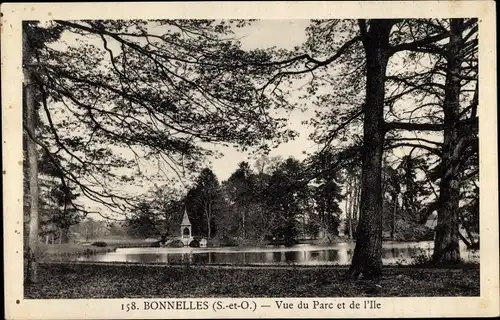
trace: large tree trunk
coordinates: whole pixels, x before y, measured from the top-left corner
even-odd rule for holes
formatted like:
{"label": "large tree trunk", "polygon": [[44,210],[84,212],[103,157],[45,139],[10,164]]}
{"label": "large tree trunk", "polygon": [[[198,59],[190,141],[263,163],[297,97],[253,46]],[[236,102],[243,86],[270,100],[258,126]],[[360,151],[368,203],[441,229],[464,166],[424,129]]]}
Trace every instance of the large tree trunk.
{"label": "large tree trunk", "polygon": [[356,245],[351,266],[348,272],[348,278],[357,279],[361,274],[368,279],[377,279],[381,276],[382,266],[382,199],[381,178],[383,147],[385,131],[383,125],[383,118],[385,87],[385,76],[389,53],[389,35],[393,22],[389,20],[371,20],[369,31],[363,35],[363,42],[365,49],[367,66],[366,102],[364,108],[364,138],[363,161],[361,183],[361,199],[359,220],[356,233]]}
{"label": "large tree trunk", "polygon": [[27,267],[26,282],[33,283],[37,281],[37,268],[36,253],[38,250],[39,216],[38,218],[39,200],[38,177],[38,161],[36,144],[34,140],[36,131],[36,111],[35,88],[30,68],[31,61],[30,56],[31,56],[27,38],[26,31],[23,31],[23,36],[22,40],[23,46],[23,74],[24,78],[23,89],[23,102],[25,110],[25,114],[24,128],[28,134],[26,142],[29,169],[28,173],[29,177],[30,207],[30,218],[27,253]]}
{"label": "large tree trunk", "polygon": [[444,133],[442,165],[442,171],[440,183],[440,190],[438,216],[434,248],[433,261],[438,264],[451,264],[460,262],[459,237],[459,221],[458,214],[460,194],[460,185],[458,171],[458,162],[454,155],[455,148],[459,143],[459,128],[457,124],[459,120],[460,76],[460,60],[459,56],[462,44],[461,34],[460,30],[464,19],[451,19],[451,32],[450,41],[448,46],[447,71],[445,86],[444,117],[444,122],[445,126]]}

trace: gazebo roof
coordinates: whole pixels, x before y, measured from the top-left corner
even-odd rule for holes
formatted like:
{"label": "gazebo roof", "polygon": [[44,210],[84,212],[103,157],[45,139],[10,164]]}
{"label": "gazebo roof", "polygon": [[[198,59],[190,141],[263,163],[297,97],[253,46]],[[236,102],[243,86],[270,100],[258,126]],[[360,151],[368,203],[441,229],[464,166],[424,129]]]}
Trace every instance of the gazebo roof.
{"label": "gazebo roof", "polygon": [[185,210],[182,221],[181,226],[191,226],[191,225],[187,212],[186,208]]}

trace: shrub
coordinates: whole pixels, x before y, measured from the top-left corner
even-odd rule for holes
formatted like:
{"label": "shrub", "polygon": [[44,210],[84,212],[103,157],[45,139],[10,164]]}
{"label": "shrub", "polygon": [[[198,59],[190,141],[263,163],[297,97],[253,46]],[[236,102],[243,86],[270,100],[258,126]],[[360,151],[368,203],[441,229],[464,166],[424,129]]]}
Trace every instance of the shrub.
{"label": "shrub", "polygon": [[238,240],[232,237],[221,237],[219,242],[219,246],[223,246],[230,247],[238,246],[239,245]]}
{"label": "shrub", "polygon": [[412,255],[410,265],[423,267],[424,266],[428,266],[432,265],[432,257],[431,253],[427,250],[420,248],[418,248],[415,254]]}
{"label": "shrub", "polygon": [[160,247],[162,246],[162,242],[160,241],[156,241],[158,242],[154,242],[149,245],[151,247]]}
{"label": "shrub", "polygon": [[[42,261],[48,258],[49,256],[49,254],[46,247],[41,245],[39,245],[36,250],[34,254],[36,260],[38,261]],[[25,252],[24,256],[27,257],[27,255]]]}
{"label": "shrub", "polygon": [[84,254],[88,256],[90,255],[94,255],[96,252],[96,250],[94,249],[89,248],[85,248]]}
{"label": "shrub", "polygon": [[221,241],[218,239],[207,239],[207,247],[220,247],[221,245]]}
{"label": "shrub", "polygon": [[197,240],[195,239],[189,243],[189,247],[200,247],[200,242]]}
{"label": "shrub", "polygon": [[430,265],[432,261],[430,256],[424,253],[422,255],[422,253],[412,257],[412,260],[411,265],[414,266],[425,266]]}
{"label": "shrub", "polygon": [[268,243],[262,238],[258,238],[256,239],[252,238],[250,239],[236,239],[237,246],[242,247],[254,246],[257,247],[264,246]]}
{"label": "shrub", "polygon": [[97,242],[93,242],[91,245],[91,246],[100,247],[106,247],[107,245],[107,243],[102,241],[95,241]]}
{"label": "shrub", "polygon": [[406,221],[401,219],[396,222],[395,228],[395,232],[396,231],[394,240],[399,241],[426,241],[433,240],[434,236],[434,231],[426,226],[415,223],[416,222]]}
{"label": "shrub", "polygon": [[179,248],[184,247],[184,243],[180,240],[173,240],[173,241],[166,244],[165,246],[171,248]]}

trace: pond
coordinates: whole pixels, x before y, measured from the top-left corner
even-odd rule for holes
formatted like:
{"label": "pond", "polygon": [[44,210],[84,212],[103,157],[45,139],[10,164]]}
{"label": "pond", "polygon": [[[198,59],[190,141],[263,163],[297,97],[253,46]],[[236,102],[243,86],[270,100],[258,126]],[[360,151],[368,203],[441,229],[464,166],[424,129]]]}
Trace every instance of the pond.
{"label": "pond", "polygon": [[[79,257],[76,261],[117,262],[152,263],[179,264],[183,263],[200,264],[220,264],[243,265],[253,264],[280,265],[286,264],[307,265],[346,265],[350,264],[355,244],[346,242],[329,245],[300,244],[292,247],[276,246],[254,247],[230,247],[208,248],[118,248],[115,252],[111,252]],[[432,240],[422,242],[383,242],[383,264],[409,264],[413,262],[413,257],[424,254],[429,256],[432,254],[433,244]],[[471,251],[461,245],[461,258],[469,262],[479,262],[479,250]]]}

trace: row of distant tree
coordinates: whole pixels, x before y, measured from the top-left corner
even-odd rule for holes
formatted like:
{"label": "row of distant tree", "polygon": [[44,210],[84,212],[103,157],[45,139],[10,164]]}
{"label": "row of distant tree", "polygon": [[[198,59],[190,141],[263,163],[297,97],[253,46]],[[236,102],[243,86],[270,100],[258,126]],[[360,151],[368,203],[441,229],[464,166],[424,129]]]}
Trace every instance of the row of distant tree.
{"label": "row of distant tree", "polygon": [[[342,165],[325,170],[318,159],[299,161],[293,158],[286,159],[262,157],[252,166],[247,162],[241,162],[229,178],[221,183],[213,172],[207,168],[201,171],[194,185],[185,196],[175,198],[175,194],[168,189],[160,189],[153,193],[153,199],[142,203],[127,222],[129,234],[138,237],[178,236],[183,212],[187,211],[191,221],[193,234],[210,238],[239,239],[241,243],[260,242],[270,239],[278,239],[293,245],[299,238],[315,239],[321,234],[324,241],[332,241],[341,233],[350,238],[354,238],[359,212],[359,200],[360,164],[355,164],[355,159],[343,159]],[[421,157],[413,157],[411,151],[409,155],[384,164],[383,183],[384,207],[384,233],[392,240],[433,240],[433,231],[425,227],[429,214],[436,207],[433,195],[435,188],[428,175],[436,175]],[[463,230],[462,239],[468,246],[472,246],[479,231],[479,214],[476,194],[468,204],[463,206],[460,211]],[[340,230],[342,219],[344,230]],[[341,209],[341,201],[345,207]]]}
{"label": "row of distant tree", "polygon": [[[170,200],[171,194],[158,193],[168,201],[154,211],[155,204],[162,203],[158,198],[142,205],[135,213],[129,223],[136,226],[136,230],[143,236],[150,236],[167,231],[171,235],[177,234],[182,213],[186,208],[192,224],[192,234],[208,237],[229,238],[244,241],[260,242],[274,238],[292,244],[300,237],[317,237],[321,228],[329,234],[338,235],[341,211],[339,205],[341,197],[341,175],[332,179],[309,179],[304,163],[292,158],[284,160],[262,158],[253,169],[248,162],[242,162],[226,181],[220,182],[213,172],[207,168],[201,171],[192,188],[180,199]],[[174,219],[164,216],[170,214]]]}
{"label": "row of distant tree", "polygon": [[[150,199],[142,202],[125,221],[114,222],[85,218],[66,203],[68,195],[58,181],[50,178],[50,173],[44,165],[46,175],[43,184],[41,235],[48,243],[64,243],[73,240],[89,240],[109,236],[145,238],[159,238],[179,235],[182,216],[186,209],[191,220],[193,234],[210,238],[215,237],[236,243],[259,243],[271,239],[277,239],[293,245],[299,238],[316,238],[321,234],[325,241],[332,241],[341,233],[350,238],[354,238],[359,211],[359,190],[360,168],[348,160],[349,167],[344,166],[322,172],[320,178],[316,178],[317,170],[311,170],[309,166],[320,166],[305,160],[260,157],[252,166],[247,162],[241,162],[229,178],[221,183],[213,172],[207,168],[201,171],[192,188],[184,196],[168,187],[153,189]],[[384,231],[393,240],[420,240],[418,232],[424,225],[431,209],[436,205],[430,200],[435,189],[428,176],[434,174],[422,159],[409,154],[391,164],[385,163],[383,176],[384,196]],[[460,211],[463,242],[472,247],[479,232],[479,214],[477,193]],[[340,223],[344,218],[343,231]],[[344,202],[344,210],[339,206]]]}

